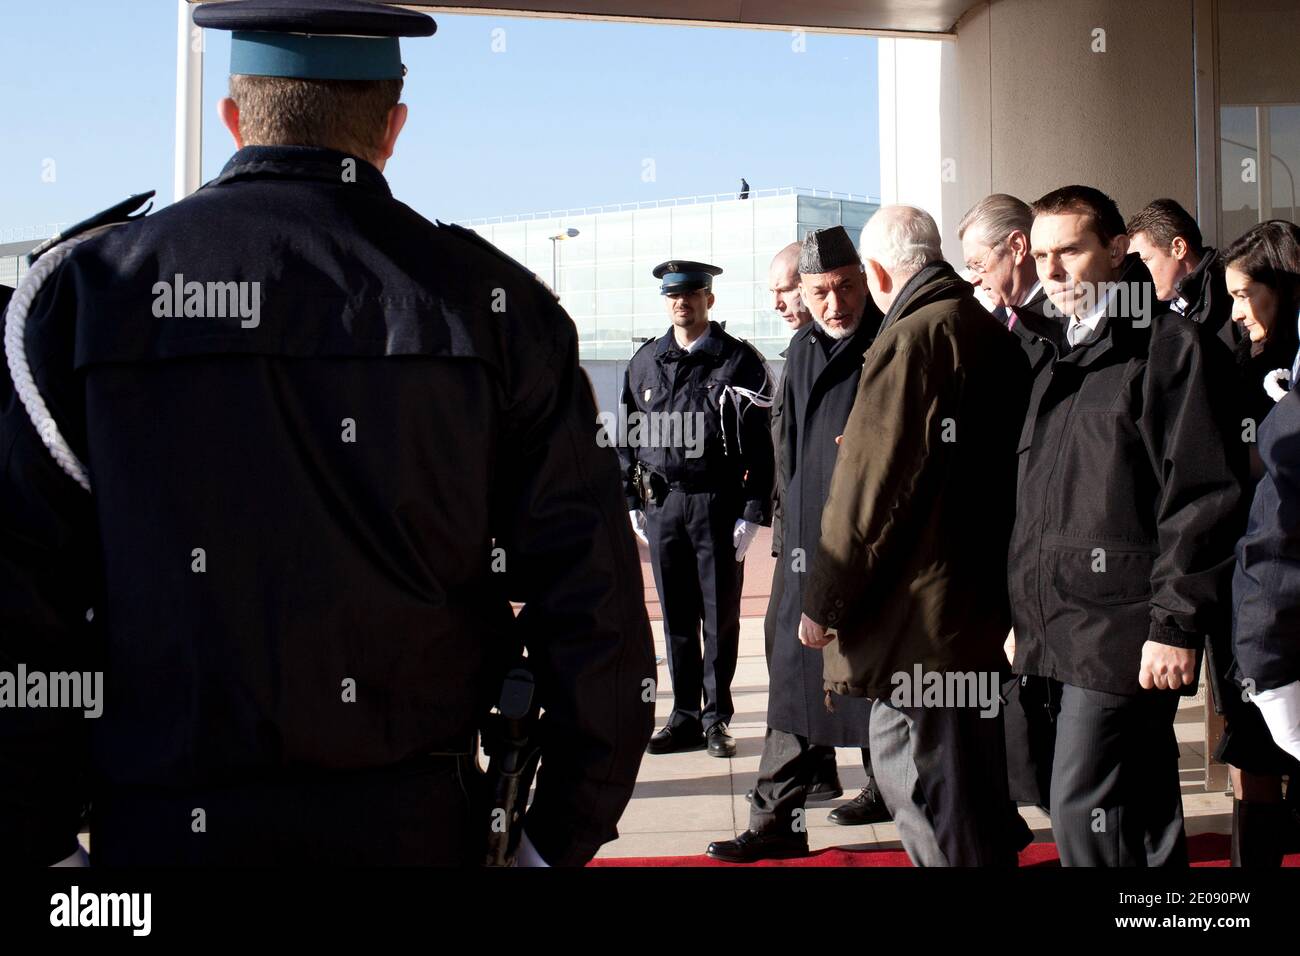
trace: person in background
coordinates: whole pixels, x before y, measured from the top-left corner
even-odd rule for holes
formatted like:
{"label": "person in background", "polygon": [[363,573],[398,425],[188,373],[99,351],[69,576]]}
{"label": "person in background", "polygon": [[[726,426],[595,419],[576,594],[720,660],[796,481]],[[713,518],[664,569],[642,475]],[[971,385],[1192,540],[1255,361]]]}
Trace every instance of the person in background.
{"label": "person in background", "polygon": [[1201,325],[1230,349],[1235,349],[1243,337],[1239,325],[1228,320],[1233,306],[1224,284],[1224,262],[1213,247],[1204,246],[1201,231],[1195,219],[1175,200],[1164,198],[1152,201],[1126,223],[1130,251],[1137,254],[1150,273],[1157,297],[1174,311]]}
{"label": "person in background", "polygon": [[[958,234],[970,279],[978,294],[986,296],[993,314],[1014,333],[1024,311],[1041,318],[1046,297],[1029,250],[1033,215],[1029,206],[1017,197],[1000,193],[987,196],[972,207],[958,223]],[[1055,743],[1055,717],[1060,697],[1060,685],[1049,677],[1013,674],[1002,685],[1009,789],[1013,802],[1048,808],[1052,759]],[[1015,633],[1011,631],[1003,644],[1008,663],[1015,657]]]}
{"label": "person in background", "polygon": [[[1293,400],[1276,408],[1265,383],[1278,369],[1285,369],[1289,380],[1299,345],[1296,316],[1300,305],[1300,229],[1286,221],[1268,221],[1255,226],[1223,251],[1224,278],[1231,305],[1231,322],[1245,333],[1237,350],[1243,434],[1259,442],[1250,442],[1254,501],[1248,530],[1238,548],[1239,563],[1234,580],[1236,640],[1215,634],[1216,672],[1222,672],[1222,705],[1226,726],[1214,756],[1229,766],[1234,793],[1232,851],[1233,865],[1276,867],[1298,834],[1293,807],[1300,807],[1300,763],[1274,740],[1288,737],[1288,727],[1272,734],[1265,713],[1285,725],[1285,686],[1300,675],[1300,669],[1288,668],[1284,657],[1297,640],[1284,623],[1298,612],[1286,603],[1295,596],[1284,570],[1285,514],[1298,503],[1294,497],[1284,501],[1279,495],[1294,493],[1294,429],[1285,419],[1293,414]],[[1283,801],[1282,777],[1291,777],[1287,803]]]}
{"label": "person in background", "polygon": [[626,368],[622,404],[647,425],[634,428],[619,448],[632,529],[647,543],[663,618],[674,704],[666,726],[650,738],[648,753],[665,754],[706,747],[711,756],[729,759],[737,749],[728,728],[734,709],[730,688],[737,667],[745,554],[761,526],[770,523],[774,460],[769,414],[774,386],[767,363],[752,345],[729,334],[708,316],[715,300],[711,282],[723,269],[703,262],[670,259],[653,269],[672,326],[637,350]]}
{"label": "person in background", "polygon": [[986,294],[996,317],[1009,328],[1014,328],[1019,311],[1024,309],[1037,310],[1046,297],[1036,273],[1029,247],[1029,234],[1033,219],[1029,206],[1016,197],[1006,194],[991,194],[978,202],[963,217],[958,226],[958,236],[972,285]]}

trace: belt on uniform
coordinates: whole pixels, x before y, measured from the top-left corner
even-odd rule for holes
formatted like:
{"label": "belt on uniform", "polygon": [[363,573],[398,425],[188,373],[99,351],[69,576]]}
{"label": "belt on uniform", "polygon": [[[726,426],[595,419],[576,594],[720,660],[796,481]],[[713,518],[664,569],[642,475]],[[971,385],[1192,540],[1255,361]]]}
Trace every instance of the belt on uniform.
{"label": "belt on uniform", "polygon": [[668,489],[688,493],[722,493],[731,492],[740,493],[742,487],[736,482],[722,482],[703,480],[670,481],[666,482]]}

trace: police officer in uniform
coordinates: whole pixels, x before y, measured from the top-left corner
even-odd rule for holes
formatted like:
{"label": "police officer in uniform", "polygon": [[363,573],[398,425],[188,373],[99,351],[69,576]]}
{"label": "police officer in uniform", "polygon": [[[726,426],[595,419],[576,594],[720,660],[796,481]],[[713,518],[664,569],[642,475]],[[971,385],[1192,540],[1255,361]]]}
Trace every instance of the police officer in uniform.
{"label": "police officer in uniform", "polygon": [[214,181],[155,215],[128,220],[125,208],[43,252],[15,296],[0,424],[0,666],[46,672],[105,672],[102,717],[87,721],[79,709],[0,710],[0,841],[8,860],[46,865],[73,856],[86,805],[96,864],[478,864],[490,825],[477,763],[477,732],[523,648],[535,678],[542,765],[519,850],[519,863],[580,866],[614,836],[654,722],[640,688],[655,672],[634,541],[624,516],[616,454],[598,445],[594,401],[577,365],[576,328],[543,284],[469,231],[429,222],[392,197],[382,171],[406,117],[398,37],[433,34],[427,15],[357,0],[237,0],[197,8],[196,24],[233,31],[231,95],[220,108],[239,149]]}
{"label": "police officer in uniform", "polygon": [[657,754],[707,747],[711,756],[730,757],[736,750],[727,726],[733,714],[730,686],[737,662],[743,558],[759,527],[769,524],[775,464],[769,418],[773,386],[768,366],[754,347],[732,336],[707,316],[713,305],[712,280],[722,269],[694,261],[668,261],[654,268],[673,328],[639,348],[625,374],[623,401],[629,428],[620,447],[628,505],[634,530],[647,541],[663,616],[675,706],[666,727],[651,738],[648,751]]}

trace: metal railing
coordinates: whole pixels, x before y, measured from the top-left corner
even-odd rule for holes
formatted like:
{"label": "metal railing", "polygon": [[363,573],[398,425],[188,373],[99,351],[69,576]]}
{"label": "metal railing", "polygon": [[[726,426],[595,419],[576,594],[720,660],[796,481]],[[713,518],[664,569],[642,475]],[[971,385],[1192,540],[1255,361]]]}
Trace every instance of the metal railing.
{"label": "metal railing", "polygon": [[71,223],[51,223],[28,226],[0,227],[0,245],[29,241],[38,242],[56,235]]}
{"label": "metal railing", "polygon": [[[733,201],[741,201],[737,190],[723,193],[600,205],[458,220],[456,224],[464,226],[487,225],[566,218],[610,212],[618,212]],[[879,204],[881,199],[869,195],[833,190],[826,187],[783,186],[749,190],[747,199],[766,198],[791,195]]]}

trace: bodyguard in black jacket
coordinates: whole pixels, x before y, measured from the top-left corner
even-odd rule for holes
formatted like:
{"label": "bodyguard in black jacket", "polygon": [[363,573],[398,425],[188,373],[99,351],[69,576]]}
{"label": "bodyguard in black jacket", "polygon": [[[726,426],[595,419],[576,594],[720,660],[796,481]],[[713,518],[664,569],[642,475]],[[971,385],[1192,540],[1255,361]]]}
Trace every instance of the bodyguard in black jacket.
{"label": "bodyguard in black jacket", "polygon": [[1224,353],[1206,348],[1202,329],[1177,317],[1158,315],[1149,276],[1135,256],[1125,258],[1127,238],[1114,201],[1089,187],[1064,187],[1034,204],[1033,253],[1052,307],[1046,320],[1027,315],[1017,327],[1035,368],[1035,381],[1020,445],[1018,513],[1010,550],[1009,582],[1016,632],[1015,672],[1056,678],[1063,686],[1051,791],[1053,828],[1066,865],[1155,865],[1185,860],[1173,719],[1180,689],[1190,689],[1204,635],[1225,622],[1232,549],[1238,532],[1245,448],[1228,437],[1231,411],[1211,402],[1229,371]]}

